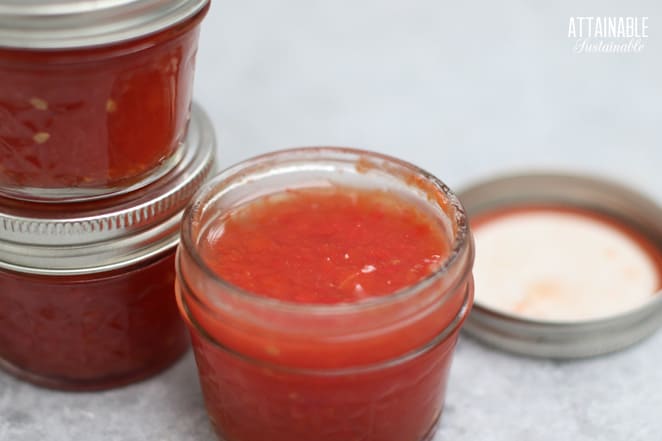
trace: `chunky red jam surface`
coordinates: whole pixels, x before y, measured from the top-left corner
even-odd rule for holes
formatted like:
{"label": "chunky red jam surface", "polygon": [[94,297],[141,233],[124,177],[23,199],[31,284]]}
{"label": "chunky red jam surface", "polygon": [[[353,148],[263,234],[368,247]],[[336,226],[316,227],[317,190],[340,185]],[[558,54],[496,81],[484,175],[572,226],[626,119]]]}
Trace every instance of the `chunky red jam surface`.
{"label": "chunky red jam surface", "polygon": [[[254,293],[248,307],[232,287],[211,283],[182,252],[179,306],[191,325],[192,339],[208,413],[220,437],[227,441],[415,441],[428,440],[443,406],[446,383],[458,329],[467,312],[461,305],[471,304],[472,288],[469,273],[451,287],[443,277],[420,284],[446,260],[451,245],[444,225],[425,209],[394,193],[337,187],[290,190],[254,201],[230,213],[223,213],[203,231],[198,252],[211,271],[233,285]],[[380,306],[357,312],[353,309],[370,304],[373,299],[407,288],[411,296],[400,297],[401,301],[372,303]],[[300,308],[323,306],[349,312],[329,315],[301,312]],[[269,305],[275,297],[300,312],[291,315]]]}
{"label": "chunky red jam surface", "polygon": [[91,389],[106,388],[140,379],[165,367],[183,353],[187,345],[186,330],[179,316],[173,294],[174,278],[174,258],[172,254],[139,268],[129,268],[117,273],[70,277],[40,276],[0,271],[0,365],[27,379],[46,386],[67,389]]}
{"label": "chunky red jam surface", "polygon": [[0,49],[0,184],[10,191],[14,188],[103,188],[130,185],[160,165],[175,152],[185,133],[190,111],[195,56],[197,48],[198,24],[204,15],[205,11],[188,21],[148,37],[115,45],[89,49],[58,51],[40,51]]}
{"label": "chunky red jam surface", "polygon": [[236,212],[221,218],[210,227],[201,246],[202,257],[212,269],[224,279],[246,290],[262,295],[288,301],[315,304],[330,304],[355,301],[364,298],[388,294],[414,284],[438,268],[448,254],[448,241],[441,227],[432,217],[410,202],[379,191],[336,189],[293,190],[257,201]]}

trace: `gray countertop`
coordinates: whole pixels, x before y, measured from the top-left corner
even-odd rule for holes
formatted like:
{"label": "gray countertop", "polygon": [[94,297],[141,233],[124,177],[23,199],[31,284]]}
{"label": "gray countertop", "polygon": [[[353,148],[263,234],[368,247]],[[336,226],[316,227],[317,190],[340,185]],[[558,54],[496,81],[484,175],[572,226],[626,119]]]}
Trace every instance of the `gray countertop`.
{"label": "gray countertop", "polygon": [[[487,348],[467,337],[460,339],[451,373],[446,404],[440,430],[434,441],[498,441],[565,440],[582,441],[597,440],[658,441],[662,433],[662,370],[659,366],[662,352],[662,332],[624,352],[598,358],[571,362],[561,362],[521,358]],[[201,398],[193,356],[190,352],[172,368],[151,380],[117,390],[98,393],[67,393],[42,390],[0,374],[0,440],[15,441],[69,440],[110,441],[142,440],[165,441],[214,441]]]}
{"label": "gray countertop", "polygon": [[[662,4],[654,2],[583,1],[536,2],[511,0],[444,3],[433,0],[342,0],[216,1],[203,27],[196,82],[196,97],[210,113],[220,136],[219,156],[223,166],[271,149],[301,145],[346,145],[368,148],[399,156],[427,168],[455,188],[492,174],[515,169],[561,168],[614,177],[662,200]],[[470,441],[593,440],[659,441],[662,437],[662,332],[634,347],[610,356],[570,362],[528,359],[489,349],[465,336],[460,341],[452,370],[443,422],[436,440]],[[209,441],[213,439],[202,403],[193,360],[190,352],[171,369],[145,382],[109,392],[69,394],[39,389],[0,373],[0,441],[126,441]],[[649,34],[642,52],[629,54],[574,54],[574,39],[567,37],[569,16],[649,16]]]}

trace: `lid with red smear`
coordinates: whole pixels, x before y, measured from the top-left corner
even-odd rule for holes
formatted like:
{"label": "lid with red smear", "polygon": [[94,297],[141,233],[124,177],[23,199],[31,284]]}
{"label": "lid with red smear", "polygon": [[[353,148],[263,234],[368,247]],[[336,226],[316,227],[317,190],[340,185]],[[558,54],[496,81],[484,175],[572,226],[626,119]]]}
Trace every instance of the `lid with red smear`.
{"label": "lid with red smear", "polygon": [[485,181],[459,193],[469,215],[476,244],[476,261],[474,272],[476,282],[475,305],[465,327],[467,332],[486,343],[515,353],[552,358],[574,358],[598,355],[622,349],[653,333],[662,322],[662,207],[643,195],[616,182],[594,177],[552,173],[512,175]]}

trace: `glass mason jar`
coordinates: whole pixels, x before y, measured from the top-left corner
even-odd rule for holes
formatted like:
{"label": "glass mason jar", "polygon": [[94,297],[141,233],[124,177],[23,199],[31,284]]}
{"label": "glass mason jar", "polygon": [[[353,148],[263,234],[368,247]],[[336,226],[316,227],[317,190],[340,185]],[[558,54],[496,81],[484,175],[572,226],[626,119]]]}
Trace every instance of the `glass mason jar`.
{"label": "glass mason jar", "polygon": [[186,139],[186,153],[179,164],[160,180],[138,191],[118,197],[88,203],[56,204],[38,204],[0,198],[0,354],[0,367],[21,378],[46,387],[77,390],[104,389],[139,380],[168,366],[186,350],[188,343],[186,328],[178,312],[174,296],[175,254],[182,211],[212,168],[215,144],[210,123],[201,111],[194,107],[190,130]]}
{"label": "glass mason jar", "polygon": [[[435,177],[401,160],[366,151],[336,148],[303,148],[272,153],[243,162],[225,171],[204,186],[184,215],[177,265],[177,297],[181,312],[189,326],[207,411],[219,438],[228,441],[348,441],[417,441],[431,438],[442,410],[447,379],[456,340],[473,302],[473,244],[464,210],[452,191]],[[336,184],[355,188],[388,190],[412,200],[433,215],[452,243],[450,255],[440,267],[418,283],[388,295],[337,305],[311,305],[267,298],[241,289],[218,277],[200,256],[198,244],[205,239],[206,226],[219,216],[257,198],[294,188],[318,187]]]}
{"label": "glass mason jar", "polygon": [[35,0],[0,9],[0,163],[0,195],[34,201],[74,201],[124,193],[149,184],[168,172],[181,156],[181,145],[189,120],[199,26],[208,9],[208,0],[185,0],[111,1],[85,2],[66,0],[54,5],[52,1]]}
{"label": "glass mason jar", "polygon": [[61,389],[85,390],[110,388],[145,378],[171,364],[185,351],[187,344],[186,331],[171,297],[173,283],[174,247],[172,246],[159,254],[119,270],[67,277],[30,274],[0,269],[0,366],[18,377],[39,385]]}

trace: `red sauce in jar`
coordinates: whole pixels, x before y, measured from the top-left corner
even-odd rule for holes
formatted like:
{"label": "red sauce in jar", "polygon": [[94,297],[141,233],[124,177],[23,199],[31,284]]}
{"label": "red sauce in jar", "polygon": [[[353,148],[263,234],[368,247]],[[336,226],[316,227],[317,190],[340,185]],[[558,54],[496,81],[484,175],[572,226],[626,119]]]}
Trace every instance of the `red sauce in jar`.
{"label": "red sauce in jar", "polygon": [[155,183],[126,195],[75,203],[37,203],[0,198],[0,366],[34,383],[61,389],[103,389],[139,380],[166,367],[187,349],[187,329],[179,314],[174,294],[175,254],[181,216],[190,199],[203,183],[214,166],[215,139],[211,123],[202,110],[194,105],[190,127],[186,140],[186,153],[173,171]]}
{"label": "red sauce in jar", "polygon": [[63,189],[56,198],[65,199],[67,189],[78,188],[102,194],[117,188],[129,187],[144,178],[174,155],[185,133],[190,114],[195,55],[197,49],[198,25],[206,13],[206,8],[193,18],[153,35],[115,45],[71,50],[36,50],[0,49],[0,185],[7,194],[39,199],[47,198],[38,189]]}
{"label": "red sauce in jar", "polygon": [[356,301],[367,297],[382,296],[414,284],[435,270],[447,257],[449,250],[448,240],[442,229],[429,215],[414,205],[381,192],[344,189],[306,189],[290,191],[255,202],[238,212],[220,218],[210,226],[201,245],[201,256],[220,277],[241,288],[261,295],[288,301],[311,304],[330,304]]}
{"label": "red sauce in jar", "polygon": [[75,276],[54,276],[22,274],[0,269],[0,366],[21,377],[38,384],[61,389],[87,390],[108,388],[139,380],[168,366],[184,352],[187,346],[186,330],[177,310],[173,295],[174,277],[174,253],[171,251],[161,258],[112,272]]}
{"label": "red sauce in jar", "polygon": [[[200,258],[215,275],[229,285],[219,291],[218,309],[204,301],[195,289],[211,289],[184,255],[180,258],[179,307],[189,322],[208,413],[220,437],[228,441],[417,441],[431,438],[440,413],[457,329],[468,312],[463,306],[471,303],[471,281],[464,279],[450,288],[442,278],[425,287],[423,280],[439,269],[450,254],[450,240],[442,223],[421,206],[395,193],[335,187],[291,190],[258,199],[218,217],[205,228],[197,244]],[[269,311],[270,302],[297,307],[328,307],[349,308],[348,313],[328,316],[314,311],[292,317]],[[354,315],[350,308],[413,289],[413,297]],[[265,309],[246,310],[230,291],[243,288],[245,296],[263,297]]]}

